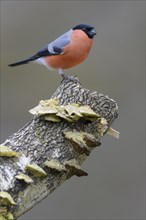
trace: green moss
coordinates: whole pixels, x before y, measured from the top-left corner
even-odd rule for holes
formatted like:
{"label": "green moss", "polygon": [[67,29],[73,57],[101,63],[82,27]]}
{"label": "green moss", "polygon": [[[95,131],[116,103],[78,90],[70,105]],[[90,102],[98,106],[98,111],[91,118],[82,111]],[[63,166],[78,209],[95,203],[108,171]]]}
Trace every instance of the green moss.
{"label": "green moss", "polygon": [[2,207],[2,209],[0,206],[0,220],[14,220],[13,214],[11,212],[7,212],[7,208],[6,207]]}

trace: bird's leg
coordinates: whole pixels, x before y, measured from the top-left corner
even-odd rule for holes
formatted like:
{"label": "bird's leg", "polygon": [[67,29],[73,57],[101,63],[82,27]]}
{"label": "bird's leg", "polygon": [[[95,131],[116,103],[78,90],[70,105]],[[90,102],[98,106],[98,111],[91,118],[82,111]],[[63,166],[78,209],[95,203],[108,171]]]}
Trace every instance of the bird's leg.
{"label": "bird's leg", "polygon": [[58,72],[60,76],[61,74],[62,78],[67,79],[68,79],[68,74],[67,76],[61,68],[60,69],[59,67]]}
{"label": "bird's leg", "polygon": [[64,78],[62,79],[67,79],[75,82],[79,82],[78,78],[76,77],[70,76],[64,73],[64,72],[60,67],[58,70],[59,75],[60,75]]}

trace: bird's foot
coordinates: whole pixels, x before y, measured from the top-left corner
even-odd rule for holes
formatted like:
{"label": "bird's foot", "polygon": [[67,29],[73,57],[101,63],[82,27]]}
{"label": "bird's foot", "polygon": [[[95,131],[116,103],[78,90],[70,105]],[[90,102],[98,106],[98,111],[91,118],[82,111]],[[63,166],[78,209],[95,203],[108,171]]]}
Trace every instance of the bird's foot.
{"label": "bird's foot", "polygon": [[68,75],[64,74],[66,75],[62,75],[63,79],[66,79],[71,81],[80,83],[79,80],[77,76],[72,76]]}
{"label": "bird's foot", "polygon": [[64,73],[62,69],[59,69],[58,72],[62,77],[64,79],[69,80],[80,83],[78,77],[76,76],[70,76]]}

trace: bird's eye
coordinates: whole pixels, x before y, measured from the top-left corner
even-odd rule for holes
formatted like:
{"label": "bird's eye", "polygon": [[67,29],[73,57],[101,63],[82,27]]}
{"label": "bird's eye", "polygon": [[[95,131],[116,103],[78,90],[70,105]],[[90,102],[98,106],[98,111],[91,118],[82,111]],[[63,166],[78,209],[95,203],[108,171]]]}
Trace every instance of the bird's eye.
{"label": "bird's eye", "polygon": [[92,30],[92,28],[88,28],[87,30],[88,32]]}

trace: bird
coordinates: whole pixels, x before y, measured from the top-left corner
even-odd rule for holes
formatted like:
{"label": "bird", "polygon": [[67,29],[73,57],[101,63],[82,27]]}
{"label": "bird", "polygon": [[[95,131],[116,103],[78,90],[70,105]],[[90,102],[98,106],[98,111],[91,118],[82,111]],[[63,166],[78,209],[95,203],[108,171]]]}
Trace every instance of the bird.
{"label": "bird", "polygon": [[62,77],[67,79],[74,80],[74,77],[68,75],[64,73],[64,70],[75,66],[79,64],[84,61],[87,57],[92,46],[94,37],[97,33],[94,27],[90,25],[86,24],[80,24],[75,26],[53,41],[46,46],[44,47],[32,56],[24,60],[17,62],[9,64],[8,66],[13,67],[21,65],[30,63],[31,62],[35,62],[39,64],[41,64],[45,66],[50,70],[57,70],[58,72]]}

